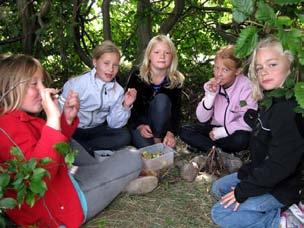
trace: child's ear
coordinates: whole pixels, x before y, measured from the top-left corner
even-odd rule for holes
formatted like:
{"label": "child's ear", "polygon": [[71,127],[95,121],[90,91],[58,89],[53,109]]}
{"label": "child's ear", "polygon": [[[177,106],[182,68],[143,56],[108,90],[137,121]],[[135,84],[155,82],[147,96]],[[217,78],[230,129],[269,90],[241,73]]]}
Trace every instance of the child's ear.
{"label": "child's ear", "polygon": [[96,67],[96,59],[93,59],[93,66]]}
{"label": "child's ear", "polygon": [[236,72],[236,76],[240,74],[241,74],[241,73],[243,69],[242,68],[238,68]]}

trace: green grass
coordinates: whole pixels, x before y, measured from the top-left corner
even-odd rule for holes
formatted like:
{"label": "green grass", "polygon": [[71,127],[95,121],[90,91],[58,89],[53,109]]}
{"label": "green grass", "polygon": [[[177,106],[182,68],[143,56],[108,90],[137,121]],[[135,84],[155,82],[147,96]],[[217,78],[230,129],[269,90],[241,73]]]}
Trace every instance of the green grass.
{"label": "green grass", "polygon": [[109,206],[94,219],[88,223],[83,227],[90,228],[95,228],[118,227],[129,228],[140,227],[146,228],[169,227],[176,227],[180,228],[187,227],[215,227],[210,218],[210,210],[214,201],[210,193],[210,188],[211,184],[204,181],[200,181],[189,183],[182,180],[179,175],[179,170],[176,168],[171,168],[166,173],[166,175],[161,178],[159,186],[152,192],[142,196],[136,195],[130,195],[123,193],[118,196]]}

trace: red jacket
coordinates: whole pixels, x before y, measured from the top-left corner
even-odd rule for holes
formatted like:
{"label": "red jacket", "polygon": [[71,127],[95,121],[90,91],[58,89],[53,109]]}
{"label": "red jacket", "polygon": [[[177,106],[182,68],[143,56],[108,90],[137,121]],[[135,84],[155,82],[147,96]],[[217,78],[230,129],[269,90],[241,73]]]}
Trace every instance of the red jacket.
{"label": "red jacket", "polygon": [[[53,161],[47,168],[50,174],[51,178],[46,178],[47,190],[43,198],[39,199],[32,208],[24,204],[19,208],[6,210],[7,215],[17,224],[23,226],[27,226],[35,224],[39,227],[57,227],[60,225],[64,225],[69,228],[78,227],[81,225],[84,219],[83,211],[77,194],[69,176],[67,167],[62,156],[52,148],[57,143],[65,141],[70,138],[78,124],[79,120],[75,120],[71,127],[67,124],[63,115],[61,118],[61,125],[62,131],[59,131],[45,125],[45,121],[40,118],[34,117],[22,111],[13,111],[0,116],[0,126],[14,141],[21,149],[26,159],[50,157]],[[4,133],[0,130],[0,162],[3,162],[11,158],[10,149],[14,145]]]}

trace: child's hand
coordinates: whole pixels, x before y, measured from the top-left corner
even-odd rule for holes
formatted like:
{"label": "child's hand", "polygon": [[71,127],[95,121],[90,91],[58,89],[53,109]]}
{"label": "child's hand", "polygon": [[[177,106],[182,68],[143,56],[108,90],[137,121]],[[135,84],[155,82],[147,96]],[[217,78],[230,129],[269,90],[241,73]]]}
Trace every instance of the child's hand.
{"label": "child's hand", "polygon": [[40,90],[40,94],[42,99],[42,105],[47,117],[47,123],[46,123],[48,126],[53,128],[57,130],[60,130],[60,111],[58,101],[58,94],[57,96],[58,91],[57,89],[49,88],[45,88]]}
{"label": "child's hand", "polygon": [[220,203],[225,207],[223,208],[227,208],[232,205],[235,204],[233,210],[233,211],[237,211],[240,205],[241,204],[237,202],[235,196],[234,192],[234,188],[232,186],[232,191],[231,191],[222,197]]}
{"label": "child's hand", "polygon": [[176,141],[173,133],[169,131],[167,131],[166,135],[163,140],[163,144],[167,146],[172,148],[176,145]]}
{"label": "child's hand", "polygon": [[212,93],[217,93],[219,89],[220,81],[221,80],[213,78],[211,79],[205,84],[204,89],[209,92]]}
{"label": "child's hand", "polygon": [[64,113],[66,120],[69,125],[71,125],[73,121],[77,115],[80,107],[78,93],[75,92],[71,90],[68,94],[63,108]]}
{"label": "child's hand", "polygon": [[137,128],[139,131],[141,136],[145,138],[152,138],[153,136],[152,131],[149,125],[143,124],[139,125]]}
{"label": "child's hand", "polygon": [[209,133],[209,135],[210,139],[214,141],[219,139],[222,138],[227,137],[228,135],[225,129],[225,127],[214,127]]}
{"label": "child's hand", "polygon": [[136,89],[133,88],[129,88],[125,94],[124,96],[124,100],[123,104],[125,108],[129,108],[134,102],[136,98],[137,93]]}

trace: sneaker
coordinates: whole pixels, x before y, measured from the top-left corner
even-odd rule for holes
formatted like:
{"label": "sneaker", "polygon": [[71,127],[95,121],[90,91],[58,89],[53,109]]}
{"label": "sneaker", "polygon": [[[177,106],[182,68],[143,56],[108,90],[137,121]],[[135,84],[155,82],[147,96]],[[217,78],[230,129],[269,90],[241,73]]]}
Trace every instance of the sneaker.
{"label": "sneaker", "polygon": [[129,194],[133,194],[140,195],[148,193],[154,190],[158,185],[158,178],[154,176],[144,176],[142,177],[138,177],[137,179],[133,180],[125,187],[124,192],[125,192]]}
{"label": "sneaker", "polygon": [[281,213],[280,220],[280,228],[303,228],[304,226],[304,209],[303,204],[299,203],[298,205],[296,204],[291,205],[287,210]]}

